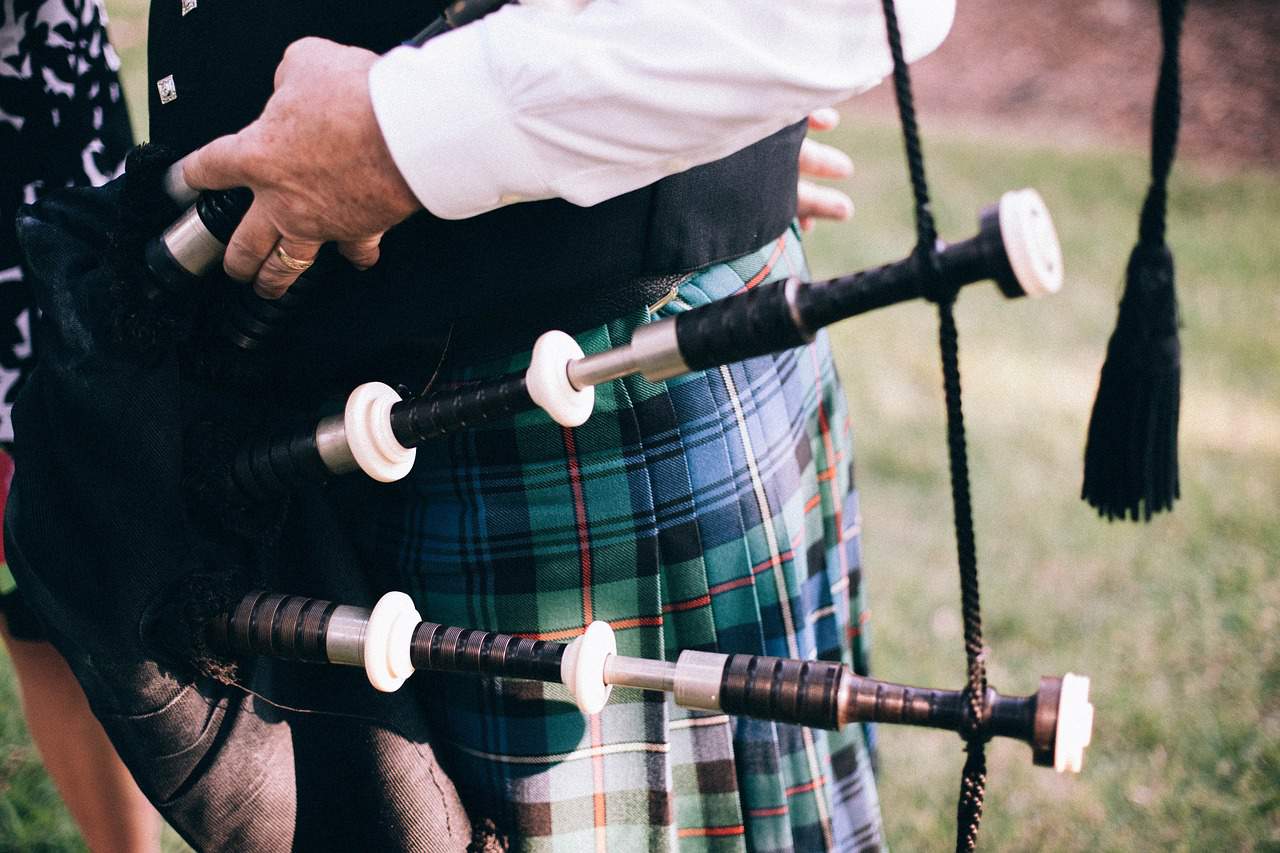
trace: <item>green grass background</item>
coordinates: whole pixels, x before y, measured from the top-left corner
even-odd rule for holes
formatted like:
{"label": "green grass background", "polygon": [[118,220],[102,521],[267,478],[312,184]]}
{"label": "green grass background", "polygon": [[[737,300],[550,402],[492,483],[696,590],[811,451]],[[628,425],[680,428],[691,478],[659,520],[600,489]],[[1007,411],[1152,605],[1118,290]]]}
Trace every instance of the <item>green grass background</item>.
{"label": "green grass background", "polygon": [[[1173,185],[1170,240],[1177,253],[1183,325],[1182,501],[1149,526],[1105,524],[1077,499],[1084,432],[1145,181],[1146,158],[1138,151],[1083,147],[1046,129],[1043,144],[937,126],[925,114],[925,142],[941,232],[955,239],[971,234],[979,208],[1007,189],[1034,185],[1045,196],[1061,234],[1068,271],[1063,293],[1041,301],[1005,302],[990,285],[969,288],[958,307],[991,679],[1004,692],[1033,691],[1038,675],[1072,671],[1092,676],[1097,725],[1082,776],[1067,778],[1031,765],[1024,745],[1002,742],[992,747],[983,847],[992,850],[1280,850],[1280,372],[1280,172],[1181,162]],[[854,415],[877,672],[892,680],[959,687],[963,673],[934,314],[921,303],[850,320],[832,333]],[[850,114],[831,140],[855,156],[858,173],[846,185],[859,209],[851,223],[821,226],[809,241],[816,274],[837,274],[905,255],[913,235],[898,132],[881,118]],[[962,748],[953,734],[882,728],[881,794],[890,842],[899,852],[949,847]],[[0,850],[76,850],[79,842],[26,737],[7,660],[0,654]],[[110,5],[132,105],[145,106],[145,0],[117,0]],[[134,121],[144,139],[145,116],[138,108]]]}

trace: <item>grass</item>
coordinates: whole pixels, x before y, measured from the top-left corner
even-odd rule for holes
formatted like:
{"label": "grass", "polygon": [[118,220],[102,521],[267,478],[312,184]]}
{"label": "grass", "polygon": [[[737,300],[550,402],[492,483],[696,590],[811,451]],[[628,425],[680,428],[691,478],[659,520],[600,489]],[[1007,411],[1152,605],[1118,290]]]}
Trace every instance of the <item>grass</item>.
{"label": "grass", "polygon": [[[1172,198],[1170,239],[1177,253],[1184,329],[1183,497],[1175,512],[1144,526],[1104,524],[1077,498],[1084,430],[1145,182],[1145,159],[1134,152],[1082,148],[1063,139],[1038,147],[1024,141],[933,129],[926,115],[926,147],[941,233],[956,239],[971,234],[978,209],[1011,187],[1037,186],[1054,212],[1069,272],[1063,293],[1043,301],[1007,303],[988,285],[969,288],[958,307],[991,679],[1003,691],[1019,693],[1034,689],[1038,675],[1073,671],[1091,675],[1098,722],[1083,776],[1068,779],[1030,765],[1027,748],[1007,742],[993,745],[982,844],[988,850],[1280,850],[1280,488],[1280,314],[1279,173],[1179,165]],[[833,331],[860,442],[859,470],[877,673],[893,680],[958,687],[963,675],[934,317],[927,305],[910,305],[852,320]],[[809,242],[816,275],[834,274],[903,256],[911,245],[910,209],[896,130],[876,119],[849,117],[833,141],[853,154],[859,169],[849,186],[860,211],[849,225],[821,227]],[[881,793],[890,843],[901,852],[950,846],[961,751],[954,735],[882,727]],[[78,850],[76,835],[26,740],[7,660],[0,654],[0,850]],[[144,1],[113,1],[113,27],[133,105],[145,104]]]}

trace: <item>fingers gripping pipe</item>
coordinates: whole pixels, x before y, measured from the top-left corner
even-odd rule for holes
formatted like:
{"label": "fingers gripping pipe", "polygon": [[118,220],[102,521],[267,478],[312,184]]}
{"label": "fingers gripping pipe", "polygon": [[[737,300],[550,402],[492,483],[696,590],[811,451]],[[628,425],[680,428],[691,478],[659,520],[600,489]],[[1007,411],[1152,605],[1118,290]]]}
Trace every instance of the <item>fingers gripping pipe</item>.
{"label": "fingers gripping pipe", "polygon": [[[600,713],[615,686],[671,692],[677,705],[812,727],[837,729],[854,722],[902,724],[961,732],[969,730],[969,704],[962,692],[912,687],[859,676],[838,662],[684,651],[675,663],[619,655],[611,626],[598,620],[568,644],[422,622],[408,595],[388,592],[371,611],[317,600],[258,592],[249,594],[213,631],[214,643],[235,654],[259,654],[294,660],[362,666],[375,689],[389,692],[400,688],[415,669],[474,673],[563,684],[583,714]],[[1064,772],[1079,772],[1092,730],[1093,706],[1088,702],[1089,679],[1069,673],[1061,678],[1043,677],[1036,695],[1008,698],[989,688],[984,735],[1022,740],[1031,746],[1034,762]]]}
{"label": "fingers gripping pipe", "polygon": [[[188,185],[181,160],[168,169],[162,180],[162,189],[171,201],[184,211],[161,235],[150,241],[144,250],[144,261],[157,287],[172,295],[184,295],[195,291],[200,280],[219,266],[232,236],[254,199],[249,188],[200,191]],[[313,271],[303,273],[282,297],[275,299],[262,298],[246,285],[221,321],[221,334],[234,348],[246,352],[258,350],[272,340],[276,332],[306,299],[306,295],[325,274],[323,259]],[[420,46],[433,38],[478,19],[505,4],[506,0],[452,0],[443,12],[405,44]]]}

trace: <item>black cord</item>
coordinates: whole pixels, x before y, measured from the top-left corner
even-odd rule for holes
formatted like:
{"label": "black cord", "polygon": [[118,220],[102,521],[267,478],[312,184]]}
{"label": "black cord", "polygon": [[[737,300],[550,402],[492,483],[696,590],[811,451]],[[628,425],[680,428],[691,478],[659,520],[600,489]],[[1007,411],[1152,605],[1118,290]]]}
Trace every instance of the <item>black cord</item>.
{"label": "black cord", "polygon": [[917,250],[925,249],[931,255],[937,241],[936,228],[930,204],[925,170],[908,70],[904,57],[894,0],[883,0],[888,40],[893,63],[893,82],[896,101],[903,132],[905,151],[915,206],[915,221],[917,233]]}
{"label": "black cord", "polygon": [[943,285],[937,271],[937,234],[929,200],[925,170],[907,64],[903,54],[894,0],[882,0],[893,67],[893,81],[914,201],[917,239],[915,253],[923,274],[934,282],[924,290],[938,306],[940,348],[947,418],[947,435],[967,671],[966,699],[969,712],[966,728],[962,731],[968,755],[964,767],[957,810],[956,851],[974,851],[982,813],[986,778],[985,745],[988,736],[985,723],[987,684],[976,555],[958,355],[958,335],[953,310],[956,288]]}
{"label": "black cord", "polygon": [[1152,181],[1143,206],[1140,222],[1140,240],[1154,246],[1164,245],[1167,201],[1167,183],[1174,159],[1180,123],[1180,89],[1179,44],[1187,0],[1162,0],[1160,7],[1163,51],[1153,112],[1152,161]]}
{"label": "black cord", "polygon": [[960,798],[957,807],[957,835],[956,850],[968,853],[976,849],[977,836],[983,809],[986,779],[985,741],[972,741],[967,746],[967,756],[962,775]]}
{"label": "black cord", "polygon": [[968,668],[967,698],[971,717],[967,738],[979,735],[985,716],[986,678],[975,539],[970,494],[966,436],[963,415],[958,357],[958,338],[951,301],[939,303],[939,339],[942,361],[947,419],[947,435],[954,519],[960,580],[964,643]]}

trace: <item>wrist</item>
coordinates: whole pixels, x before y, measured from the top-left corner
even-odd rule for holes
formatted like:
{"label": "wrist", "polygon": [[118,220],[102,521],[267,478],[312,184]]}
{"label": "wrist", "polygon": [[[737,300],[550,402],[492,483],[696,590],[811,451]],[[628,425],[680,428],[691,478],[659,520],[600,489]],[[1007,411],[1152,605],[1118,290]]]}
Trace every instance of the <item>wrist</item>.
{"label": "wrist", "polygon": [[401,171],[381,129],[375,118],[372,144],[375,158],[386,178],[385,189],[388,193],[387,202],[389,207],[404,219],[423,208],[423,203],[417,196]]}

